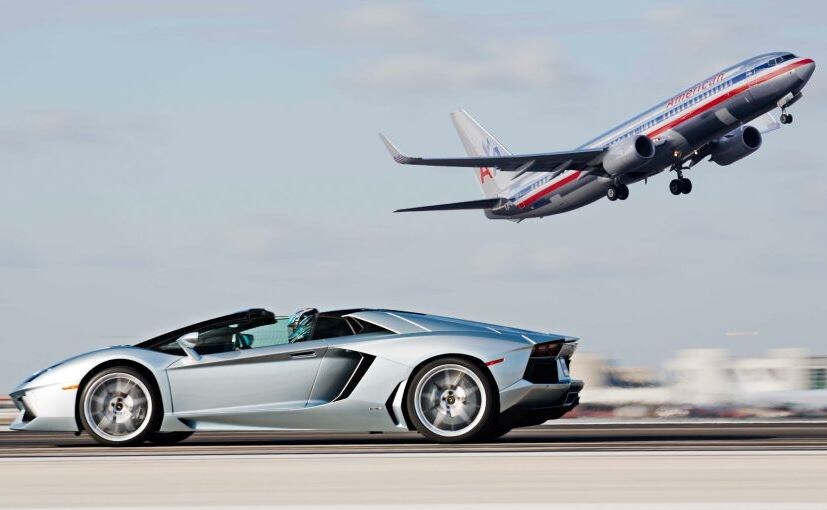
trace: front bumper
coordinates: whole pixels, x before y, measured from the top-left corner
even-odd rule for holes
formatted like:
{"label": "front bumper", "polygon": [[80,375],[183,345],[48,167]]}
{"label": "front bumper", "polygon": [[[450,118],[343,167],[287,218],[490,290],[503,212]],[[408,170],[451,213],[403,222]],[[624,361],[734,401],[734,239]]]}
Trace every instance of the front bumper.
{"label": "front bumper", "polygon": [[19,412],[10,426],[10,430],[41,431],[77,431],[78,427],[75,417],[76,389],[63,389],[63,385],[58,384],[47,385],[19,390],[10,394],[13,401]]}

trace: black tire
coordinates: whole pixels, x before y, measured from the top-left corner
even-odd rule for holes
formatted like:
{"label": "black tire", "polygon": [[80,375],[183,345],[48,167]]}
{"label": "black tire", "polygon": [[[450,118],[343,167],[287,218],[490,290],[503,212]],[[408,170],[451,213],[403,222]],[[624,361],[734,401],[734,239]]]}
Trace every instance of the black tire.
{"label": "black tire", "polygon": [[157,445],[173,445],[183,441],[193,435],[194,431],[176,431],[172,432],[156,432],[150,435],[147,439],[150,442]]}
{"label": "black tire", "polygon": [[681,193],[686,194],[687,194],[691,193],[692,189],[692,184],[691,180],[685,178],[680,180],[681,192]]}
{"label": "black tire", "polygon": [[614,186],[610,186],[607,190],[606,194],[607,198],[611,201],[613,201],[617,200],[620,194],[620,192],[618,188]]}
{"label": "black tire", "polygon": [[629,189],[627,185],[621,185],[619,188],[619,197],[618,195],[619,200],[626,200],[629,196]]}
{"label": "black tire", "polygon": [[669,189],[672,194],[677,196],[677,195],[681,194],[681,191],[682,187],[679,179],[674,179],[670,181],[669,188]]}
{"label": "black tire", "polygon": [[499,402],[495,386],[486,370],[463,358],[447,357],[429,362],[419,369],[410,380],[405,400],[407,413],[416,430],[430,440],[442,443],[457,443],[485,438],[491,429],[494,419],[498,416]]}
{"label": "black tire", "polygon": [[157,431],[163,412],[161,399],[155,382],[133,368],[120,366],[107,368],[93,375],[84,386],[78,402],[77,412],[83,427],[97,442],[109,446],[124,446],[140,444]]}

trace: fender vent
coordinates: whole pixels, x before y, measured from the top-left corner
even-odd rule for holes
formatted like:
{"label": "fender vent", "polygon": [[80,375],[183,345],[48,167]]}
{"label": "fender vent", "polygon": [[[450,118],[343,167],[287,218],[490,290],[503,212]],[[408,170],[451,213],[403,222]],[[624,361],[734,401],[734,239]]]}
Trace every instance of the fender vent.
{"label": "fender vent", "polygon": [[337,401],[345,399],[349,397],[361,380],[375,359],[375,357],[370,355],[362,354],[362,358],[345,386],[341,392],[333,401]]}

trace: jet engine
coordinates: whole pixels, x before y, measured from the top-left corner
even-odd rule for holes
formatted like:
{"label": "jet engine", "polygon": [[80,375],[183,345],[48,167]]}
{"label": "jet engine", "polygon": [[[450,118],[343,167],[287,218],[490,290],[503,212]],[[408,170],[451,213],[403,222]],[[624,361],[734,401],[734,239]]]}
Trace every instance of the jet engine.
{"label": "jet engine", "polygon": [[733,163],[745,157],[760,148],[762,141],[762,136],[759,130],[753,126],[742,126],[726,135],[715,142],[711,154],[711,160],[720,165],[725,166]]}
{"label": "jet engine", "polygon": [[655,154],[655,147],[652,141],[648,136],[642,135],[624,140],[613,145],[609,148],[603,159],[603,166],[606,172],[613,177],[637,170],[652,160]]}

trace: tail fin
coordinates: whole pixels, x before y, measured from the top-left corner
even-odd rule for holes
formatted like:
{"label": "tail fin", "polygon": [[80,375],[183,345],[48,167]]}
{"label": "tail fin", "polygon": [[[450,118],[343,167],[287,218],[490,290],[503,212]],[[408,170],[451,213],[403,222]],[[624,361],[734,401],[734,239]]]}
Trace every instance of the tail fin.
{"label": "tail fin", "polygon": [[[497,139],[478,123],[465,111],[461,109],[451,113],[451,117],[460,138],[464,146],[468,156],[477,157],[508,155],[512,154]],[[490,198],[498,197],[504,188],[508,186],[511,177],[506,174],[498,172],[496,168],[483,167],[476,170],[477,179],[485,197]]]}

